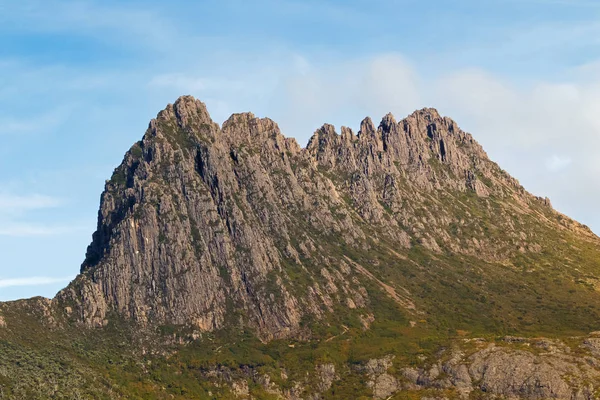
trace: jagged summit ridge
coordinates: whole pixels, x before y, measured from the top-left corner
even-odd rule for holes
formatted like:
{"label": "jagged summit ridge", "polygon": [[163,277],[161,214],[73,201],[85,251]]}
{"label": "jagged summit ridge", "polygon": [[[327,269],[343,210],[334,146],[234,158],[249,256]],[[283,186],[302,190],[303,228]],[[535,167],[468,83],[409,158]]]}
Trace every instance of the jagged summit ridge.
{"label": "jagged summit ridge", "polygon": [[[447,117],[441,117],[438,111],[433,108],[419,109],[398,123],[391,112],[383,117],[377,128],[370,117],[365,117],[361,122],[359,130],[355,135],[351,128],[341,127],[341,143],[355,143],[352,147],[372,146],[371,150],[378,152],[390,152],[393,159],[404,158],[399,161],[404,165],[424,163],[430,158],[424,150],[428,147],[433,150],[439,161],[464,165],[464,157],[453,157],[455,145],[468,147],[469,155],[473,157],[488,160],[487,155],[470,134],[463,132],[453,120]],[[256,118],[254,114],[249,112],[232,114],[230,118],[225,121],[220,129],[216,123],[212,121],[205,104],[191,96],[181,96],[173,105],[169,104],[150,124],[150,130],[155,121],[176,121],[177,125],[188,133],[194,135],[200,132],[213,140],[219,139],[230,143],[244,143],[248,144],[265,141],[270,135],[274,138],[278,137],[290,143],[296,142],[294,138],[285,138],[276,123],[268,118]],[[338,136],[334,126],[326,123],[313,134],[305,151],[314,155],[311,150],[316,142],[327,136]],[[213,128],[212,135],[210,129],[204,132],[208,127]],[[434,144],[427,144],[423,141],[429,141]]]}
{"label": "jagged summit ridge", "polygon": [[[304,150],[292,139],[284,137],[275,121],[248,113],[234,114],[220,126],[212,120],[203,102],[186,95],[164,109],[152,120],[142,140],[132,146],[106,186],[102,195],[97,227],[78,278],[54,300],[68,306],[70,317],[94,327],[106,324],[111,311],[142,324],[192,325],[209,332],[231,325],[252,328],[264,339],[302,335],[305,319],[320,319],[341,308],[369,322],[373,297],[382,295],[409,316],[429,306],[416,303],[411,292],[399,284],[394,288],[376,277],[378,272],[348,254],[373,251],[393,252],[400,260],[407,257],[401,253],[417,247],[431,253],[478,257],[489,262],[505,260],[517,251],[526,254],[542,251],[544,243],[527,233],[522,215],[544,215],[539,223],[558,230],[556,213],[488,159],[480,145],[452,121],[432,109],[419,110],[399,122],[389,113],[376,128],[370,117],[362,121],[358,134],[343,126],[339,135],[328,123],[317,130]],[[473,207],[496,218],[491,231],[488,222],[473,214]],[[574,223],[561,221],[564,229],[573,229]]]}
{"label": "jagged summit ridge", "polygon": [[[355,135],[351,128],[341,127],[341,134],[367,142],[374,140],[379,144],[388,146],[390,137],[390,132],[399,129],[396,125],[402,126],[411,139],[412,137],[409,131],[411,124],[432,124],[428,134],[432,140],[432,135],[436,128],[435,122],[446,124],[451,134],[455,131],[463,133],[466,137],[458,137],[459,140],[465,140],[471,143],[476,143],[469,134],[464,134],[453,120],[447,117],[441,117],[438,111],[433,108],[424,108],[414,112],[405,119],[397,123],[394,116],[391,112],[385,115],[377,128],[370,117],[366,117],[361,121],[359,132]],[[187,95],[179,97],[173,104],[168,104],[166,108],[158,114],[157,118],[151,122],[150,127],[157,121],[176,120],[178,126],[189,131],[188,133],[194,133],[193,129],[198,128],[205,124],[217,127],[219,126],[212,120],[205,104],[192,96]],[[231,138],[232,134],[243,130],[234,128],[244,126],[261,125],[262,129],[255,129],[255,132],[260,133],[270,132],[275,135],[282,134],[277,124],[269,118],[258,118],[251,112],[233,113],[223,124],[221,130],[223,139]],[[320,132],[325,132],[338,135],[333,125],[325,123],[310,139],[309,143],[313,141]],[[249,140],[258,139],[260,137],[248,136]],[[481,155],[488,158],[482,150]],[[286,140],[294,140],[292,137]]]}

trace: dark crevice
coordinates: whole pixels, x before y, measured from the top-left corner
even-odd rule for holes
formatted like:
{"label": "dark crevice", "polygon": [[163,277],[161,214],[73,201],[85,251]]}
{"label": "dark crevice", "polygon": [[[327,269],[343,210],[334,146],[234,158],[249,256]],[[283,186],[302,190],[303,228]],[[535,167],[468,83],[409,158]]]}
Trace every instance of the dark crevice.
{"label": "dark crevice", "polygon": [[126,174],[126,187],[129,188],[133,188],[134,184],[134,180],[135,172],[140,164],[140,162],[136,160],[132,164],[128,169],[127,173]]}
{"label": "dark crevice", "polygon": [[431,139],[433,139],[434,135],[436,131],[436,127],[435,124],[431,124],[427,126],[427,136]]}
{"label": "dark crevice", "polygon": [[232,160],[236,163],[238,163],[238,155],[236,150],[234,149],[233,148],[230,152],[230,156]]}
{"label": "dark crevice", "polygon": [[446,149],[445,144],[443,140],[444,139],[440,139],[440,151],[441,159],[444,163],[446,160]]}
{"label": "dark crevice", "polygon": [[152,161],[154,157],[154,150],[152,147],[148,147],[144,152],[144,161],[148,163],[152,162]]}

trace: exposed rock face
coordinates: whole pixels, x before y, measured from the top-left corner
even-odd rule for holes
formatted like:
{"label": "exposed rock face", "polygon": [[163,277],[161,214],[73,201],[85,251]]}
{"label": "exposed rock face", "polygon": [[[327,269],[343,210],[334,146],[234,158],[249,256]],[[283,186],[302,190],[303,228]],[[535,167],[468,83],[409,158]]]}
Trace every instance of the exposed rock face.
{"label": "exposed rock face", "polygon": [[[57,298],[77,304],[81,320],[92,326],[102,325],[111,309],[141,323],[191,324],[208,331],[223,327],[228,316],[235,323],[247,323],[268,338],[286,336],[297,330],[302,315],[308,313],[319,315],[332,309],[334,299],[360,308],[368,299],[362,286],[350,285],[344,278],[348,273],[334,267],[313,273],[326,279],[323,287],[316,281],[309,285],[302,297],[293,292],[294,284],[284,267],[291,264],[301,274],[312,275],[300,259],[308,258],[328,266],[327,257],[319,254],[318,243],[301,231],[304,224],[321,231],[341,234],[352,239],[365,237],[347,214],[335,219],[329,207],[343,201],[329,180],[315,174],[315,168],[294,140],[284,138],[273,120],[256,118],[251,114],[235,114],[221,128],[210,119],[203,103],[188,97],[183,97],[163,111],[151,123],[143,140],[132,147],[106,187],[102,197],[98,228],[81,269],[82,275]],[[294,221],[295,214],[309,216],[308,221]]]}
{"label": "exposed rock face", "polygon": [[325,392],[329,390],[335,381],[339,378],[336,373],[335,365],[331,363],[326,364],[322,364],[317,367],[317,372],[320,382],[319,380],[318,388],[319,392]]}
{"label": "exposed rock face", "polygon": [[[230,325],[254,328],[264,340],[301,335],[301,320],[307,317],[319,319],[340,307],[368,316],[370,297],[364,285],[374,284],[409,313],[419,312],[408,290],[382,282],[363,265],[343,259],[344,248],[362,250],[384,245],[395,257],[404,258],[399,252],[417,245],[436,253],[449,252],[475,256],[488,260],[500,260],[517,251],[536,252],[542,249],[536,238],[522,234],[518,214],[536,214],[555,229],[559,226],[549,202],[532,196],[488,158],[482,148],[452,120],[441,116],[434,109],[423,109],[398,122],[388,113],[377,127],[366,117],[357,134],[343,127],[339,136],[331,125],[325,125],[316,132],[304,150],[292,139],[285,138],[272,120],[255,118],[251,113],[233,114],[221,127],[212,121],[203,103],[187,96],[166,107],[150,124],[142,140],[129,150],[102,193],[98,224],[78,278],[54,300],[72,317],[90,326],[104,326],[111,311],[142,324],[192,325],[209,332]],[[499,241],[459,198],[461,193],[473,193],[491,214],[507,214],[494,229],[509,235]],[[592,238],[592,234],[572,221],[564,229],[579,229]],[[490,197],[508,202],[502,205],[486,200]],[[440,199],[452,206],[443,206]]]}
{"label": "exposed rock face", "polygon": [[568,370],[570,366],[565,363],[559,366],[554,366],[547,361],[536,357],[530,353],[522,352],[491,351],[479,353],[473,357],[470,371],[476,381],[480,381],[480,387],[483,391],[487,391],[509,396],[517,395],[528,398],[546,399],[551,398],[563,398],[567,399],[571,397],[571,390],[562,377]]}
{"label": "exposed rock face", "polygon": [[367,385],[372,389],[374,398],[379,399],[385,399],[389,397],[399,390],[400,386],[397,378],[388,373],[388,369],[392,367],[394,358],[389,356],[381,359],[372,359],[361,369],[369,378]]}
{"label": "exposed rock face", "polygon": [[486,393],[490,396],[500,396],[511,399],[544,399],[589,400],[597,398],[597,387],[600,377],[597,360],[589,356],[573,356],[570,349],[559,341],[521,339],[522,343],[533,348],[548,350],[538,354],[534,351],[519,350],[512,347],[481,343],[485,348],[477,351],[468,356],[459,352],[454,352],[450,360],[432,365],[429,369],[404,368],[403,376],[417,387],[443,389],[456,389],[467,398],[471,392],[476,390],[480,393]]}

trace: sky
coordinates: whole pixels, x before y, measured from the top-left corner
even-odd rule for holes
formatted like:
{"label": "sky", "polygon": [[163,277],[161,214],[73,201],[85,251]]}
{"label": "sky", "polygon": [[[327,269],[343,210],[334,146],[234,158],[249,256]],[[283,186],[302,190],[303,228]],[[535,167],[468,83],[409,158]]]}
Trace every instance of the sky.
{"label": "sky", "polygon": [[357,128],[367,114],[377,121],[389,111],[399,119],[424,106],[434,107],[473,134],[491,157],[533,193],[550,198],[555,208],[600,232],[600,215],[597,210],[600,187],[600,1],[590,0],[272,0],[136,1],[0,0],[0,301],[36,296],[52,297],[77,274],[95,227],[101,190],[127,149],[144,134],[150,119],[180,95],[190,94],[205,102],[214,120],[221,123],[232,113],[247,111],[276,120],[283,132],[304,146],[314,131],[325,122]]}

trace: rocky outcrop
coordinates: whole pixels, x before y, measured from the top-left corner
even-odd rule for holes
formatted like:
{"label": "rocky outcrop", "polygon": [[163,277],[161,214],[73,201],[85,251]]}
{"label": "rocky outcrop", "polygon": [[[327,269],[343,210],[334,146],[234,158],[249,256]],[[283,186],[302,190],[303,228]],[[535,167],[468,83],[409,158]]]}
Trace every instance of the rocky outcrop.
{"label": "rocky outcrop", "polygon": [[372,390],[374,399],[387,399],[400,389],[400,385],[396,377],[388,373],[388,370],[393,366],[393,357],[389,356],[379,359],[372,359],[368,361],[364,367],[357,369],[368,376],[367,386]]}
{"label": "rocky outcrop", "polygon": [[[569,347],[557,340],[537,339],[535,340],[522,338],[516,344],[532,350],[520,350],[514,345],[498,345],[494,343],[489,344],[482,340],[476,343],[481,349],[467,355],[456,348],[452,351],[450,359],[446,361],[440,361],[426,368],[403,368],[403,376],[412,384],[411,389],[422,388],[430,388],[444,390],[452,389],[467,399],[471,392],[477,392],[480,397],[487,394],[488,398],[495,396],[512,399],[544,399],[589,400],[596,398],[600,376],[599,364],[595,358],[590,355],[574,355]],[[584,340],[584,344],[589,343],[589,338]]]}
{"label": "rocky outcrop", "polygon": [[317,386],[318,391],[322,393],[327,392],[332,386],[335,381],[339,379],[339,376],[337,375],[335,365],[331,363],[323,364],[317,366],[316,370],[319,380]]}

